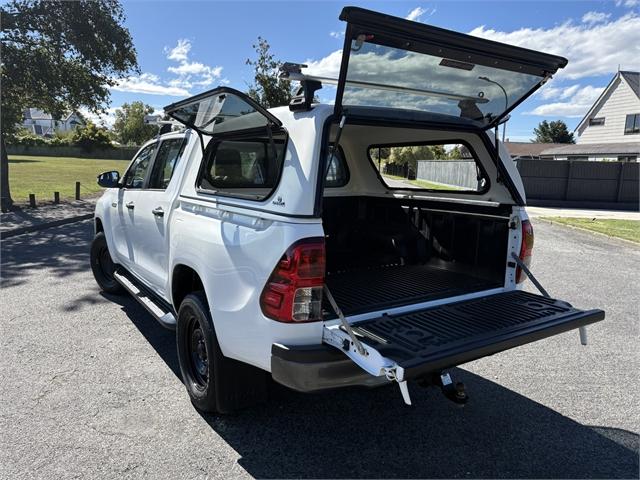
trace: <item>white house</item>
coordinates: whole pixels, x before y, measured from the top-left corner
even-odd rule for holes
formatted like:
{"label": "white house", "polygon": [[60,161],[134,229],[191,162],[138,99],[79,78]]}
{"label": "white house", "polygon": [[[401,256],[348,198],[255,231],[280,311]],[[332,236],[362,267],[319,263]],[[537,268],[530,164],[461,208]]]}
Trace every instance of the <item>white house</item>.
{"label": "white house", "polygon": [[620,71],[614,77],[575,129],[576,144],[570,144],[552,147],[542,150],[538,157],[543,159],[636,162],[640,160],[640,72]]}
{"label": "white house", "polygon": [[57,131],[62,131],[62,132],[74,130],[77,125],[83,125],[84,121],[77,113],[73,112],[67,115],[59,120],[55,120],[50,114],[34,108],[29,108],[24,111],[23,118],[22,127],[38,135],[50,137]]}

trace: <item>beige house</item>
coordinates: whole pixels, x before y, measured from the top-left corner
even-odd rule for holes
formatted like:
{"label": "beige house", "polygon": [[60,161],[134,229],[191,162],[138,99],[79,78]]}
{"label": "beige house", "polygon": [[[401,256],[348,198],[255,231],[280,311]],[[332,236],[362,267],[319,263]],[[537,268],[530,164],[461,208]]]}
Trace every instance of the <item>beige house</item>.
{"label": "beige house", "polygon": [[601,161],[628,161],[637,162],[640,158],[640,72],[620,71],[614,77],[575,129],[576,144],[546,149],[540,152],[540,158]]}
{"label": "beige house", "polygon": [[73,131],[77,125],[83,125],[84,121],[77,113],[73,112],[58,120],[54,119],[52,115],[41,110],[33,108],[29,108],[24,110],[22,127],[37,135],[48,137],[53,136],[56,131]]}

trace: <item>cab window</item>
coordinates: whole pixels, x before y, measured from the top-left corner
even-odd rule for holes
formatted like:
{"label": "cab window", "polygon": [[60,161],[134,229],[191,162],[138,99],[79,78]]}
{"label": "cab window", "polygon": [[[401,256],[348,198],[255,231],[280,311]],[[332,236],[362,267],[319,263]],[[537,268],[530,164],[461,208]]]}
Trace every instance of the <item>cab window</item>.
{"label": "cab window", "polygon": [[146,177],[157,145],[154,143],[142,149],[132,163],[124,177],[123,184],[125,188],[134,189],[138,189],[143,188]]}
{"label": "cab window", "polygon": [[284,159],[286,137],[282,135],[273,135],[273,142],[268,138],[248,138],[219,141],[213,148],[205,162],[198,185],[201,189],[210,191],[220,194],[260,200],[266,198],[277,185]]}
{"label": "cab window", "polygon": [[160,145],[154,164],[149,185],[150,189],[166,189],[171,179],[176,166],[184,150],[186,143],[186,139],[181,138],[164,140]]}

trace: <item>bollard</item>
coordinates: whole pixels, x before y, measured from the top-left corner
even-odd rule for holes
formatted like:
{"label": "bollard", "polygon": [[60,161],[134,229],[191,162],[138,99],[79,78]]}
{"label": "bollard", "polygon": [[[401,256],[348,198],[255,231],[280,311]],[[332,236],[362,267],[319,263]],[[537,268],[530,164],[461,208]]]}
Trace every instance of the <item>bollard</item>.
{"label": "bollard", "polygon": [[36,201],[35,194],[29,194],[29,201],[30,207],[35,208],[36,206]]}
{"label": "bollard", "polygon": [[77,181],[75,184],[75,198],[76,200],[80,200],[80,182]]}
{"label": "bollard", "polygon": [[54,204],[59,204],[60,202],[60,193],[56,191],[55,193],[54,191]]}

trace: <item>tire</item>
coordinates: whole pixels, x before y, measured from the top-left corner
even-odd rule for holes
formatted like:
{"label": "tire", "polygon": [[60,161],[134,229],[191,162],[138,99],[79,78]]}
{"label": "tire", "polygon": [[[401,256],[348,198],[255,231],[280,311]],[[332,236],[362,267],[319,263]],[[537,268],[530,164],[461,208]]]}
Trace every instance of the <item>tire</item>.
{"label": "tire", "polygon": [[267,382],[266,372],[223,356],[216,336],[205,293],[200,291],[187,295],[180,305],[177,320],[176,337],[178,357],[183,382],[194,406],[202,412],[215,413],[231,413],[241,408],[266,400]]}
{"label": "tire", "polygon": [[109,252],[105,236],[103,232],[99,232],[95,236],[91,244],[90,255],[90,261],[93,274],[95,279],[102,291],[111,294],[121,294],[126,293],[124,289],[115,279],[113,275],[116,269],[116,265],[113,261]]}

